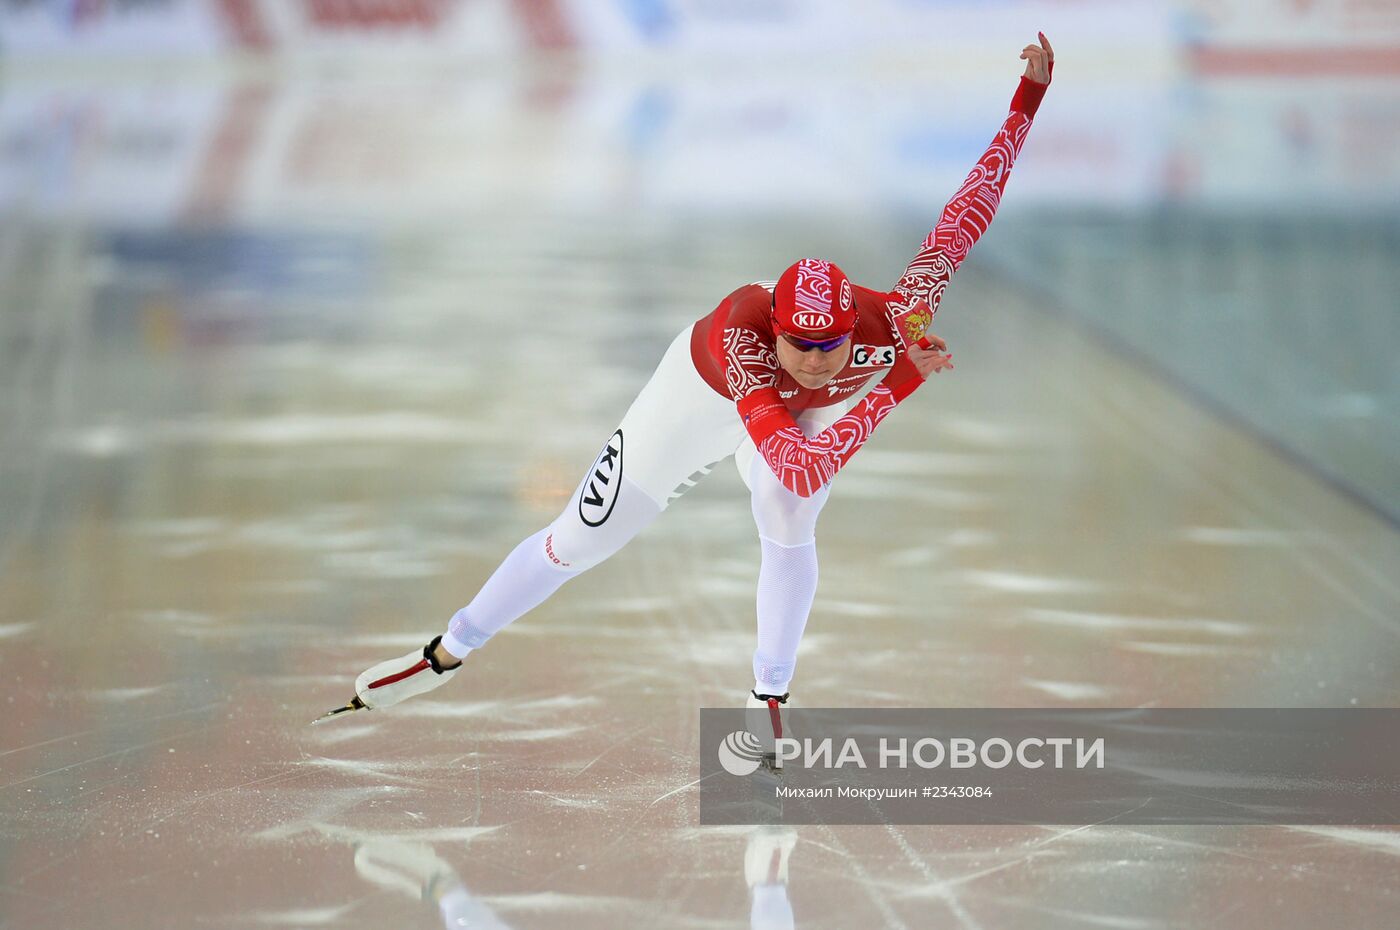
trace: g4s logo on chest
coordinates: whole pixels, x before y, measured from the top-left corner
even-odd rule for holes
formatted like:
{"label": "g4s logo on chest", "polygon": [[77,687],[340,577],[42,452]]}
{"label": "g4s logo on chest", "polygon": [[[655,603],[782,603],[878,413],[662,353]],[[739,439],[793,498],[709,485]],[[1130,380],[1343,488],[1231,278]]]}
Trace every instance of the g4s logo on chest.
{"label": "g4s logo on chest", "polygon": [[889,367],[893,366],[896,360],[896,354],[894,346],[857,345],[853,347],[850,365],[854,368],[870,368]]}

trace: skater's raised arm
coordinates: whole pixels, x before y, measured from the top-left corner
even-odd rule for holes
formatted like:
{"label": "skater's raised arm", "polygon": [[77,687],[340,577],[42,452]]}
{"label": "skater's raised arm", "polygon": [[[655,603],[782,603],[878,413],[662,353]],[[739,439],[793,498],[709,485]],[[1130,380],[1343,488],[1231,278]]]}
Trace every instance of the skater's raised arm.
{"label": "skater's raised arm", "polygon": [[910,334],[922,332],[937,310],[948,281],[992,221],[1011,170],[1053,74],[1054,52],[1045,36],[1041,32],[1038,45],[1028,45],[1019,56],[1028,62],[1006,120],[959,190],[946,205],[939,220],[891,292],[890,309],[895,317],[919,316],[918,325],[897,327],[907,345]]}

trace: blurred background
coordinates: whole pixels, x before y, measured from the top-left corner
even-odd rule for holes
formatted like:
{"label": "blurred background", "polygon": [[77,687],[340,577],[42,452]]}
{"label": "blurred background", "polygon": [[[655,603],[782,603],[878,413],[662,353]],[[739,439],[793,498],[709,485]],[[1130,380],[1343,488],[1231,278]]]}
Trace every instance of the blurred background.
{"label": "blurred background", "polygon": [[1395,910],[1394,830],[811,831],[800,845],[693,830],[694,707],[730,704],[748,674],[756,548],[737,477],[720,469],[632,548],[493,641],[456,697],[398,717],[307,731],[303,722],[345,699],[355,672],[438,631],[513,544],[554,516],[674,335],[742,283],[772,278],[800,255],[828,256],[867,286],[889,287],[1001,122],[1037,29],[1055,43],[1058,70],[993,225],[951,287],[933,328],[951,343],[959,367],[854,460],[824,517],[823,584],[803,655],[804,702],[981,706],[1395,706],[1400,691],[1400,2],[1390,0],[0,0],[0,671],[10,683],[0,730],[0,926],[388,925],[414,911],[370,891],[451,877],[487,894],[505,926],[727,926],[746,917],[745,849],[792,858],[796,926],[1381,926]]}
{"label": "blurred background", "polygon": [[[828,0],[303,0],[5,0],[0,5],[0,290],[7,363],[0,374],[5,432],[22,437],[35,418],[63,416],[85,443],[121,444],[130,424],[79,396],[59,412],[58,360],[40,350],[57,330],[82,329],[90,339],[64,343],[97,391],[169,392],[188,401],[197,384],[161,385],[103,372],[116,355],[152,377],[151,358],[222,357],[248,337],[290,344],[310,332],[381,341],[384,328],[460,327],[488,304],[510,307],[491,321],[517,333],[498,347],[523,348],[537,327],[562,327],[581,286],[660,337],[707,310],[737,282],[768,276],[793,253],[839,254],[860,278],[888,282],[984,145],[1015,79],[1018,49],[1042,25],[1061,47],[1062,73],[978,264],[1018,280],[1047,309],[1093,330],[1356,497],[1400,521],[1400,370],[1395,307],[1400,249],[1400,4],[1375,0],[1103,0],[882,0],[857,6]],[[6,442],[5,512],[25,509],[15,496],[42,467],[26,443]],[[659,341],[617,359],[648,368]]]}

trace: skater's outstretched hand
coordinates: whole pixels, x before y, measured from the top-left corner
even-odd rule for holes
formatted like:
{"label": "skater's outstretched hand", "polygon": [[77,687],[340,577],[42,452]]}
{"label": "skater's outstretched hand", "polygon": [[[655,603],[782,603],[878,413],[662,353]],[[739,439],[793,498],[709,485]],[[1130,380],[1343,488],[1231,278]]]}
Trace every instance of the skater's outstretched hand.
{"label": "skater's outstretched hand", "polygon": [[1039,45],[1033,44],[1026,46],[1019,57],[1028,62],[1023,76],[1028,79],[1037,83],[1046,84],[1050,82],[1052,66],[1054,61],[1054,51],[1045,35],[1043,32],[1038,33]]}
{"label": "skater's outstretched hand", "polygon": [[921,340],[908,348],[908,356],[918,370],[922,378],[926,380],[929,375],[947,369],[953,369],[951,354],[947,352],[947,344],[942,338],[927,332]]}

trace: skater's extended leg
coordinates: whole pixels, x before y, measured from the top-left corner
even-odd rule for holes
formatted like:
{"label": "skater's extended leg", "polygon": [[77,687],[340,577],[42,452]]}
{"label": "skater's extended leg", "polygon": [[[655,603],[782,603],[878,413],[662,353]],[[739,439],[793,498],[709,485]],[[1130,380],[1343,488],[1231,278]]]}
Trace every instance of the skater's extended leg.
{"label": "skater's extended leg", "polygon": [[581,491],[549,526],[521,542],[504,560],[469,605],[455,614],[446,632],[419,651],[375,666],[360,675],[356,683],[356,699],[363,707],[387,707],[447,683],[470,650],[480,647],[495,633],[552,595],[564,582],[612,556],[664,509],[638,486],[621,475],[613,475],[607,518],[588,521],[591,512],[577,503],[588,498],[590,477],[585,477]]}
{"label": "skater's extended leg", "polygon": [[690,329],[676,336],[653,376],[606,443],[561,514],[546,527],[515,547],[468,605],[453,616],[444,634],[420,651],[371,667],[356,680],[356,700],[330,715],[363,707],[387,707],[440,686],[455,673],[461,659],[517,618],[542,603],[566,581],[615,554],[714,463],[732,453],[745,434],[732,403],[714,392],[700,377],[690,356]]}
{"label": "skater's extended leg", "polygon": [[438,648],[448,654],[446,662],[455,663],[514,620],[543,602],[567,581],[610,557],[660,514],[662,508],[624,475],[617,498],[606,520],[595,526],[585,522],[578,506],[579,495],[575,495],[562,513],[548,526],[523,541],[504,560],[472,601],[453,616]]}

